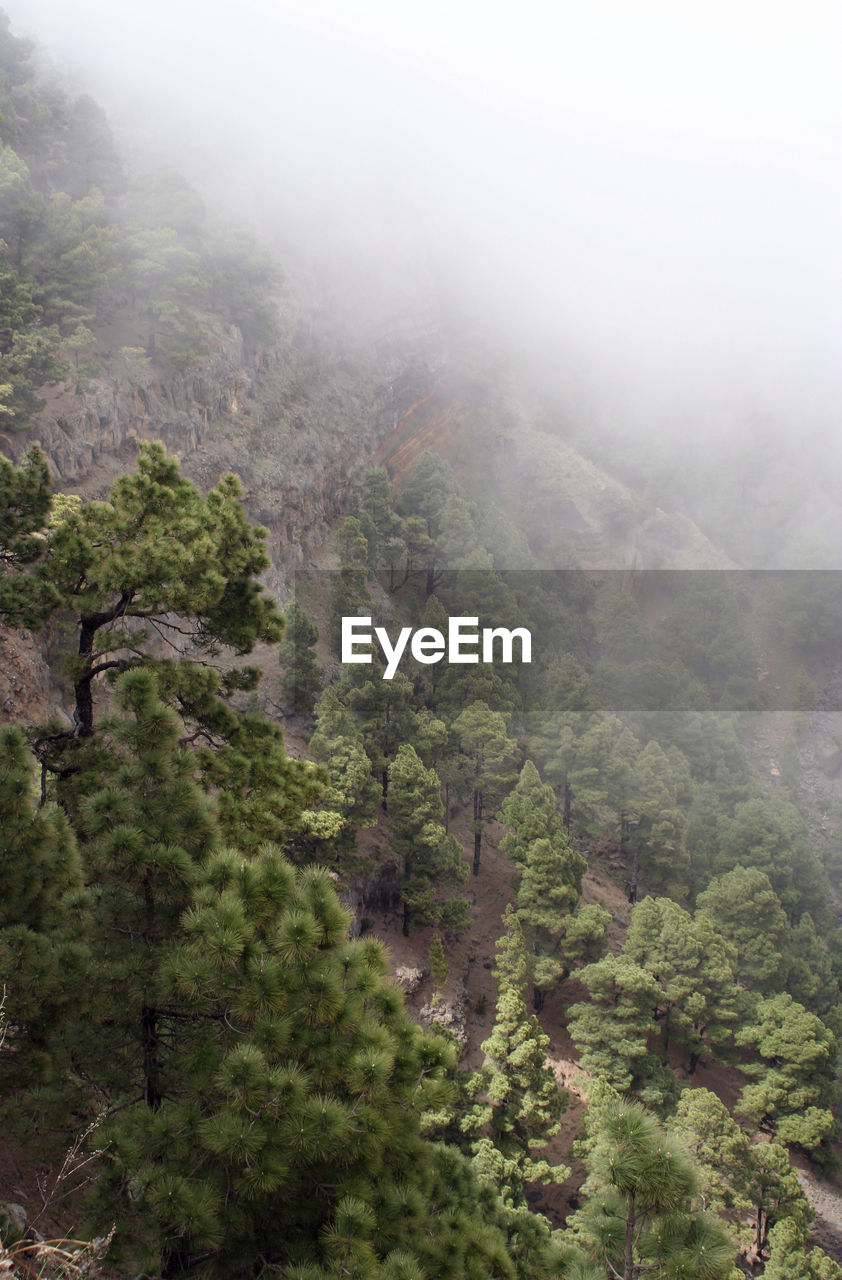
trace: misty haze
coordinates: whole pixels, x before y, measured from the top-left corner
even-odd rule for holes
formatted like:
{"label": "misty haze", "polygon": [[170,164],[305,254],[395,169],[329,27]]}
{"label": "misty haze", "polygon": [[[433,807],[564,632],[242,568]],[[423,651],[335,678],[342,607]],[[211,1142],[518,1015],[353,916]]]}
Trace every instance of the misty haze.
{"label": "misty haze", "polygon": [[[520,7],[368,4],[349,11],[327,3],[204,7],[32,1],[9,9],[17,30],[31,31],[76,82],[94,90],[129,148],[144,163],[169,162],[197,183],[208,201],[253,226],[291,273],[311,267],[330,295],[340,294],[355,329],[369,306],[384,307],[387,325],[429,308],[497,344],[504,361],[524,360],[528,384],[549,396],[565,430],[645,446],[649,473],[661,442],[669,442],[658,501],[681,508],[691,495],[670,493],[669,470],[690,463],[709,487],[721,484],[715,459],[732,472],[759,468],[778,506],[787,483],[804,528],[781,531],[766,555],[751,546],[750,563],[837,563],[838,529],[831,507],[839,472],[836,424],[840,399],[840,90],[834,55],[842,22],[834,5],[726,5],[611,4]],[[817,504],[828,521],[824,536],[810,521]],[[750,480],[747,492],[762,510],[765,499]],[[709,495],[696,493],[693,513],[700,514]]]}
{"label": "misty haze", "polygon": [[241,0],[241,4],[8,0],[0,27],[0,1270],[14,1280],[649,1280],[842,1280],[842,447],[841,18],[837,4],[742,0],[500,4]]}

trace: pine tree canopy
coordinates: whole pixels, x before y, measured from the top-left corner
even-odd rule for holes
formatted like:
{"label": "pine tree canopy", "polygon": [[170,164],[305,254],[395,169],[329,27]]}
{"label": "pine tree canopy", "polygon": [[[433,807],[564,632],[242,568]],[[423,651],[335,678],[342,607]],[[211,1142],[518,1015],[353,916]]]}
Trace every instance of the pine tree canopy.
{"label": "pine tree canopy", "polygon": [[183,654],[190,645],[210,656],[227,646],[244,655],[257,640],[278,641],[284,624],[274,602],[264,594],[256,576],[268,566],[264,528],[250,525],[242,511],[240,482],[232,475],[224,476],[206,496],[180,475],[179,464],[158,444],[141,444],[136,472],[117,479],[105,501],[85,503],[44,533],[37,558],[26,543],[30,574],[48,593],[40,608],[43,620],[57,607],[71,611],[79,629],[78,651],[73,671],[77,732],[84,737],[93,731],[93,681],[103,672],[123,670],[147,657],[153,636],[165,648]]}

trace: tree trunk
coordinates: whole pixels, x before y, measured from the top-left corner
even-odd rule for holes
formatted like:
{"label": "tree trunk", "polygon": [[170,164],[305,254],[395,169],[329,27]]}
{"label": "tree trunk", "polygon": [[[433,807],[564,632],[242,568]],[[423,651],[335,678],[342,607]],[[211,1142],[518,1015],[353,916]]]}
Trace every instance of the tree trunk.
{"label": "tree trunk", "polygon": [[569,777],[565,774],[564,787],[563,810],[563,821],[566,833],[569,837],[571,822],[571,789]]}
{"label": "tree trunk", "polygon": [[410,908],[408,903],[404,902],[402,930],[403,937],[409,937]]}
{"label": "tree trunk", "polygon": [[143,1004],[141,1012],[141,1025],[143,1052],[144,1093],[146,1104],[151,1110],[158,1110],[163,1100],[160,1084],[160,1065],[158,1054],[160,1041],[157,1022],[157,1010],[153,1007]]}
{"label": "tree trunk", "polygon": [[381,806],[383,811],[388,812],[387,803],[389,779],[387,767],[382,770],[381,777],[381,785],[382,793]]}
{"label": "tree trunk", "polygon": [[[628,898],[629,904],[634,905],[637,901],[639,886],[639,855],[636,849],[632,856],[631,877],[630,875]],[[621,859],[624,854],[624,842],[625,820],[622,821],[621,828],[621,843],[620,847]]]}
{"label": "tree trunk", "polygon": [[624,1255],[624,1263],[623,1280],[635,1280],[634,1247],[635,1223],[636,1223],[634,1198],[631,1198],[626,1223],[626,1233]]}
{"label": "tree trunk", "polygon": [[93,706],[91,670],[94,638],[99,625],[95,619],[82,618],[78,654],[83,664],[81,673],[74,686],[75,702],[75,717],[78,735],[83,738],[93,734]]}
{"label": "tree trunk", "polygon": [[185,1274],[190,1269],[191,1261],[191,1255],[188,1248],[179,1248],[168,1249],[163,1252],[161,1262],[161,1274],[162,1280],[169,1280],[173,1277]]}
{"label": "tree trunk", "polygon": [[533,1007],[536,1013],[540,1013],[544,1006],[546,994],[543,990],[537,987],[533,987]]}
{"label": "tree trunk", "polygon": [[482,831],[482,814],[483,810],[482,795],[480,791],[474,790],[473,796],[474,834],[473,875],[478,875],[480,866]]}
{"label": "tree trunk", "polygon": [[664,1066],[668,1065],[668,1053],[670,1041],[670,1025],[671,1005],[667,1004],[664,1017],[663,1030],[663,1035],[662,1062]]}
{"label": "tree trunk", "polygon": [[93,732],[93,707],[92,684],[94,676],[108,665],[114,668],[122,665],[114,662],[103,663],[94,671],[93,652],[96,633],[103,626],[124,615],[134,596],[134,590],[127,590],[122,593],[119,599],[112,608],[81,617],[78,653],[80,660],[80,671],[74,687],[76,732],[79,737],[90,737]]}
{"label": "tree trunk", "polygon": [[449,814],[450,804],[449,800],[450,792],[450,786],[449,782],[446,782],[444,788],[444,794],[445,805],[444,816],[444,825],[445,833],[449,835]]}

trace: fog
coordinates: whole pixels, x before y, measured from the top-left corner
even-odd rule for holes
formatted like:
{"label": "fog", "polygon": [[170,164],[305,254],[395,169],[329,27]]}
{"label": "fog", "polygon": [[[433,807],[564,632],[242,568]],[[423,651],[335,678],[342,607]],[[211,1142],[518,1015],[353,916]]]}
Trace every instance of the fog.
{"label": "fog", "polygon": [[605,408],[651,427],[691,413],[710,430],[732,431],[745,415],[758,413],[826,440],[833,433],[840,401],[842,312],[842,79],[838,72],[842,11],[834,0],[797,4],[772,0],[609,0],[503,3],[307,0],[243,0],[233,5],[191,0],[5,0],[15,34],[33,34],[105,107],[118,131],[142,156],[160,152],[277,245],[296,245],[327,262],[361,262],[375,279],[423,265],[463,309],[563,371],[582,371]]}

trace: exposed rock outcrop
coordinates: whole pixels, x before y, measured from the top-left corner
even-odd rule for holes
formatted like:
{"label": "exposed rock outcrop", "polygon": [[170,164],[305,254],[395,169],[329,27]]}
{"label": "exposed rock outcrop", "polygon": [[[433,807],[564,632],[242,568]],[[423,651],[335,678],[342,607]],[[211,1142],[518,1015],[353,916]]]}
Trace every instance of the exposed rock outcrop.
{"label": "exposed rock outcrop", "polygon": [[374,462],[376,448],[419,395],[429,392],[444,357],[429,323],[397,342],[341,335],[298,299],[286,299],[279,312],[280,340],[251,349],[238,329],[207,315],[202,335],[209,352],[184,371],[172,370],[163,357],[148,358],[141,347],[116,345],[131,329],[118,318],[98,335],[99,376],[77,389],[73,380],[41,391],[44,405],[29,431],[0,436],[0,450],[17,462],[34,439],[42,445],[58,485],[100,497],[114,478],[131,465],[137,440],[158,439],[181,460],[185,474],[205,488],[216,482],[222,471],[233,470],[243,479],[247,514],[270,529],[269,549],[276,569],[271,587],[282,590],[285,575],[325,541],[329,528],[347,505],[353,486]]}

